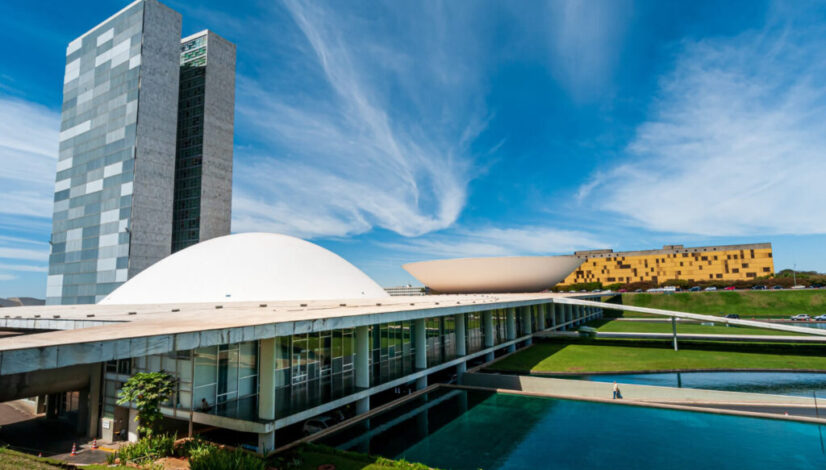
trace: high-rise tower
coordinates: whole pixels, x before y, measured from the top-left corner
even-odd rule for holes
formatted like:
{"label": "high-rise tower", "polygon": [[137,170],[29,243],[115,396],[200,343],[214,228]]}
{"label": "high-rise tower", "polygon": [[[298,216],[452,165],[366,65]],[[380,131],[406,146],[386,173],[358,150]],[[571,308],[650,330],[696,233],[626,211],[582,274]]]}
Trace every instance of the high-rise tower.
{"label": "high-rise tower", "polygon": [[230,230],[234,113],[235,46],[213,32],[202,31],[181,40],[181,60],[173,221],[172,248],[174,252],[201,241],[227,234]]}
{"label": "high-rise tower", "polygon": [[[176,183],[176,150],[178,146],[179,86],[181,71],[181,15],[155,0],[137,0],[69,44],[67,51],[50,257],[46,299],[49,304],[94,303],[142,270],[171,253],[173,242],[173,213]],[[221,85],[210,87],[208,78],[202,90],[203,114],[201,118],[204,150],[197,189],[202,203],[198,240],[229,233],[229,222],[234,94],[234,46],[218,37],[215,64],[227,64],[216,68]],[[231,62],[216,58],[224,48],[231,50]],[[216,97],[210,96],[210,90],[216,90]]]}

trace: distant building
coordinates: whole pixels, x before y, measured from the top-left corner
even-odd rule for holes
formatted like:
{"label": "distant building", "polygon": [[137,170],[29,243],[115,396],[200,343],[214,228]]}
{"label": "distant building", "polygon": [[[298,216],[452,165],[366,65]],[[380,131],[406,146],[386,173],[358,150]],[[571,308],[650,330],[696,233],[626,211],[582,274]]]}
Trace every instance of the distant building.
{"label": "distant building", "polygon": [[408,296],[427,295],[430,293],[430,289],[426,287],[418,286],[413,286],[409,284],[404,286],[385,287],[384,289],[389,295],[394,296]]}
{"label": "distant building", "polygon": [[[175,234],[184,244],[229,233],[229,223],[234,95],[234,46],[209,32],[200,33],[186,40],[201,38],[210,45],[209,70],[203,74],[199,85],[179,95],[181,71],[200,70],[204,65],[190,67],[181,52],[181,15],[155,0],[137,0],[78,38],[67,46],[60,135],[46,300],[48,304],[95,303],[130,278],[171,253]],[[173,230],[173,208],[187,207],[174,213],[180,226],[187,226],[187,230]],[[180,152],[181,171],[176,171],[176,147]],[[184,128],[185,138],[181,138],[179,127]],[[190,76],[184,73],[184,84]]]}
{"label": "distant building", "polygon": [[774,269],[771,244],[767,243],[696,247],[687,248],[682,245],[667,245],[657,250],[614,252],[610,249],[583,251],[578,251],[574,254],[583,259],[582,265],[565,279],[560,286],[584,283],[600,282],[604,285],[619,283],[624,284],[638,282],[662,283],[669,280],[708,281],[729,281],[746,280],[773,275]]}

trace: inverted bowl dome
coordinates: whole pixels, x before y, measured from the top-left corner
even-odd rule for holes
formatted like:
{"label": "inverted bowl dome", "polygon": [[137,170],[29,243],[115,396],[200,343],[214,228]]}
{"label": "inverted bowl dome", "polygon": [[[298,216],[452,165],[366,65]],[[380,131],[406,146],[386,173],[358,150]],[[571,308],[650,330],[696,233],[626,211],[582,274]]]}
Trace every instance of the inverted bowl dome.
{"label": "inverted bowl dome", "polygon": [[101,304],[182,303],[228,301],[353,299],[388,297],[387,293],[367,275],[339,256],[317,245],[291,236],[268,233],[242,233],[215,238],[197,244],[166,257],[138,274],[101,300]]}
{"label": "inverted bowl dome", "polygon": [[432,290],[439,293],[481,293],[536,292],[548,289],[563,280],[582,263],[582,259],[570,255],[561,256],[466,258],[418,262],[405,264],[403,268]]}

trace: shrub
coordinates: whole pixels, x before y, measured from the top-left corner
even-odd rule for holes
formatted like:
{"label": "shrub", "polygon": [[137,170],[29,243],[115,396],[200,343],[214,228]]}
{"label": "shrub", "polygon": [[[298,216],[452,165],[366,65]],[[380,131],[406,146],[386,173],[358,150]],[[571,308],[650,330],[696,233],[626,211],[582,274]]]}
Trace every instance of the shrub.
{"label": "shrub", "polygon": [[188,450],[190,469],[193,470],[262,470],[266,469],[264,460],[254,455],[239,449],[233,451],[229,451],[208,443],[200,442],[190,446]]}
{"label": "shrub", "polygon": [[112,455],[112,460],[118,458],[123,462],[143,463],[148,461],[174,455],[176,435],[172,435],[162,435],[151,437],[143,438],[136,442],[122,447]]}

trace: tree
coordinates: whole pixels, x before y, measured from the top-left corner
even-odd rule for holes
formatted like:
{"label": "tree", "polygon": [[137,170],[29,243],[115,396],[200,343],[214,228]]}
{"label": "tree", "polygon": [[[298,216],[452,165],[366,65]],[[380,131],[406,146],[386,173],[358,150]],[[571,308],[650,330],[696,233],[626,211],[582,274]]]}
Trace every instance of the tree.
{"label": "tree", "polygon": [[175,391],[176,378],[164,371],[158,372],[138,373],[131,377],[122,387],[117,403],[121,405],[127,405],[131,402],[139,412],[136,418],[139,422],[138,431],[144,436],[150,437],[155,433],[162,417],[160,410],[160,404],[172,397]]}

